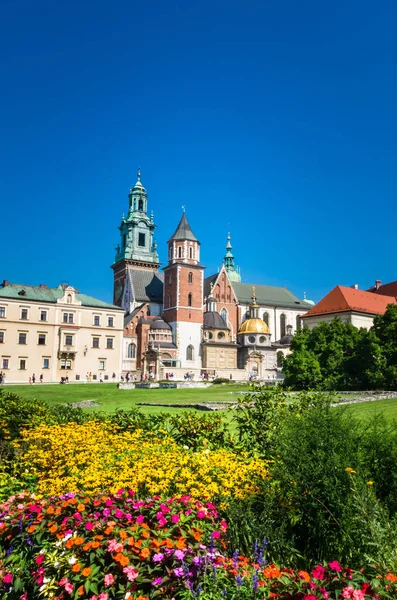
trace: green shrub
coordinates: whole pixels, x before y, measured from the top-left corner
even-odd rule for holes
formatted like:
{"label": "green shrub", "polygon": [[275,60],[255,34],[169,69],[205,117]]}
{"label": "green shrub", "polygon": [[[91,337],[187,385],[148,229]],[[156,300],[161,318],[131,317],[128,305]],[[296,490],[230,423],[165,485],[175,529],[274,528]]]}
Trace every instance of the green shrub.
{"label": "green shrub", "polygon": [[231,383],[232,380],[231,380],[227,378],[216,378],[211,382],[216,385],[221,384],[227,384]]}

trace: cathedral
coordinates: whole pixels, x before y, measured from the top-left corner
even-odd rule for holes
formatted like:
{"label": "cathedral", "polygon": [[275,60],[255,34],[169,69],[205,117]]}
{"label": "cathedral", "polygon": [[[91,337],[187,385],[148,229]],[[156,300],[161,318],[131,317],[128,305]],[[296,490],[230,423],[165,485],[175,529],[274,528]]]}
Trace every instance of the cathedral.
{"label": "cathedral", "polygon": [[206,277],[200,261],[200,243],[193,232],[184,211],[178,225],[168,241],[167,264],[161,269],[154,233],[155,228],[153,211],[149,213],[147,192],[141,182],[141,176],[138,170],[138,180],[130,190],[128,213],[122,217],[120,227],[120,240],[112,268],[114,272],[114,304],[125,309],[122,370],[140,378],[158,380],[171,373],[179,379],[188,373],[190,377],[224,377],[235,380],[254,379],[262,380],[279,378],[282,358],[288,352],[292,337],[300,325],[300,318],[314,305],[310,301],[298,298],[284,287],[269,286],[242,283],[240,270],[234,261],[230,233],[227,237],[226,252],[219,272]]}

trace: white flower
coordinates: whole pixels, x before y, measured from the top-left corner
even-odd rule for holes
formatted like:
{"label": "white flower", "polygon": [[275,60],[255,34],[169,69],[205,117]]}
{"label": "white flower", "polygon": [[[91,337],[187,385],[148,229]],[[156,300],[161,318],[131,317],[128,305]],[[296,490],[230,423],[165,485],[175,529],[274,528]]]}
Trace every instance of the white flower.
{"label": "white flower", "polygon": [[57,561],[54,563],[54,567],[58,567],[60,563],[61,562]]}
{"label": "white flower", "polygon": [[76,558],[77,557],[73,556],[72,557],[68,559],[69,564],[72,565],[76,563]]}

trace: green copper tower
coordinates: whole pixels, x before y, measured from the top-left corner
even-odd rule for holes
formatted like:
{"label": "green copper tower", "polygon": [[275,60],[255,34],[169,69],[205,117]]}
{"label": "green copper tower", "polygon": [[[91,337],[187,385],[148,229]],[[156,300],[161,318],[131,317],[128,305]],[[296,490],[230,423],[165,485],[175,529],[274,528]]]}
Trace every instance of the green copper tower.
{"label": "green copper tower", "polygon": [[231,237],[229,231],[227,238],[226,252],[225,256],[223,260],[223,264],[228,274],[230,281],[235,282],[241,282],[241,276],[239,267],[235,265],[234,256],[232,252]]}

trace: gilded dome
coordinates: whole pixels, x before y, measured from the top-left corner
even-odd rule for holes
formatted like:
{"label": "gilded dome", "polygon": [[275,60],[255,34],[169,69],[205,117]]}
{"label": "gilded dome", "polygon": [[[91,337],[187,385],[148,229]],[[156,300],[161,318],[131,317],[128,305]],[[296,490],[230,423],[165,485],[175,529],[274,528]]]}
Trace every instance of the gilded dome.
{"label": "gilded dome", "polygon": [[238,332],[240,334],[254,334],[259,333],[266,334],[270,335],[270,331],[268,326],[262,319],[256,318],[250,318],[243,322]]}

